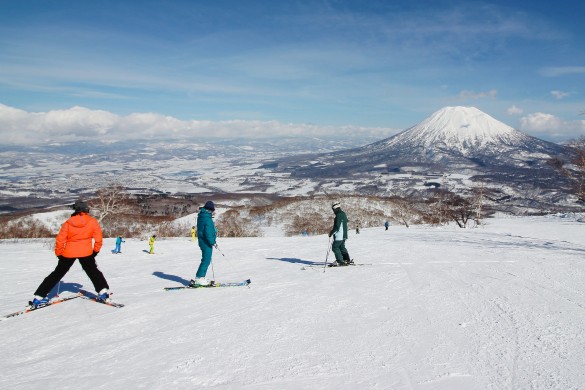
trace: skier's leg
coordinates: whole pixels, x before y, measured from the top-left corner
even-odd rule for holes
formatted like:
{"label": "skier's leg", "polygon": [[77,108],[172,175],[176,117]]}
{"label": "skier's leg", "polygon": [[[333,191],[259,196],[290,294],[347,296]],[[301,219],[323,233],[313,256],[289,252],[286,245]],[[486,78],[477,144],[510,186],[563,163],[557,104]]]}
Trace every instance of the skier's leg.
{"label": "skier's leg", "polygon": [[105,288],[109,289],[109,286],[103,274],[99,269],[95,260],[95,256],[92,255],[87,257],[79,258],[79,261],[83,269],[90,279],[94,286],[95,291],[98,292]]}
{"label": "skier's leg", "polygon": [[42,297],[46,297],[47,295],[52,289],[65,275],[69,270],[74,263],[75,259],[67,258],[60,256],[56,267],[53,272],[46,277],[36,290],[35,294]]}
{"label": "skier's leg", "polygon": [[339,249],[342,255],[343,260],[346,262],[350,262],[351,260],[348,252],[345,246],[345,240],[342,241],[340,246]]}
{"label": "skier's leg", "polygon": [[196,275],[197,278],[204,277],[205,277],[208,268],[211,263],[212,257],[212,253],[213,247],[202,244],[199,244],[200,248],[202,252],[202,257],[201,262],[198,268]]}
{"label": "skier's leg", "polygon": [[332,248],[332,250],[338,263],[343,264],[344,260],[343,259],[343,255],[340,249],[343,243],[343,241],[333,241]]}

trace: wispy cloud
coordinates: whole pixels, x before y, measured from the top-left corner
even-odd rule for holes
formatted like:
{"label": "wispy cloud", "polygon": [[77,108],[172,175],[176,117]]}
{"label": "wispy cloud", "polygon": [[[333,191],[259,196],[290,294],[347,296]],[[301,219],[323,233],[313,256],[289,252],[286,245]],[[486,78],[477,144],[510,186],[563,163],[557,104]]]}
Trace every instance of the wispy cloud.
{"label": "wispy cloud", "polygon": [[556,99],[559,100],[561,100],[569,96],[571,95],[569,94],[571,93],[562,91],[556,90],[554,90],[549,93]]}
{"label": "wispy cloud", "polygon": [[493,99],[496,98],[497,94],[498,93],[496,89],[491,89],[491,90],[483,92],[477,92],[466,90],[461,91],[458,96],[462,99],[467,100],[471,100],[487,98]]}
{"label": "wispy cloud", "polygon": [[509,114],[507,115],[519,115],[523,114],[524,111],[520,108],[515,105],[509,107],[506,112]]}
{"label": "wispy cloud", "polygon": [[569,75],[580,74],[585,74],[585,66],[563,66],[559,67],[545,67],[540,70],[540,74],[547,77],[557,77]]}

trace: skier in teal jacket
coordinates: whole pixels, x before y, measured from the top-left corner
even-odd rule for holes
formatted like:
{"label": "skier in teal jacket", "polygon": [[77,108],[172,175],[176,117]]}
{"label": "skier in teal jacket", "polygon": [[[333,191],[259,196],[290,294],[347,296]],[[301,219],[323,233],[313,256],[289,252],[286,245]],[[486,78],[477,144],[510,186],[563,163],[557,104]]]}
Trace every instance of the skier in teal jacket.
{"label": "skier in teal jacket", "polygon": [[210,281],[205,278],[210,263],[211,265],[213,248],[216,244],[217,232],[213,222],[213,214],[215,210],[215,204],[211,201],[207,201],[204,206],[199,210],[197,221],[197,232],[198,244],[202,253],[202,258],[196,274],[196,278],[190,281],[190,286],[206,286],[210,284]]}
{"label": "skier in teal jacket", "polygon": [[334,223],[333,227],[329,234],[329,238],[333,236],[332,250],[335,256],[337,265],[340,266],[346,266],[353,263],[345,246],[345,241],[348,237],[348,230],[347,226],[348,220],[346,214],[341,210],[340,203],[337,202],[332,204],[332,209],[335,214]]}

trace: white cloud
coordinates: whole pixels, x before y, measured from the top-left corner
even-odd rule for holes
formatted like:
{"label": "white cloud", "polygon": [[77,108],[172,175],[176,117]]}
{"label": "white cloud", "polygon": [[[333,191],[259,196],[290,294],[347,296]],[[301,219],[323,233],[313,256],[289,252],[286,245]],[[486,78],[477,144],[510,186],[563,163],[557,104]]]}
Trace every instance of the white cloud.
{"label": "white cloud", "polygon": [[565,121],[553,115],[539,112],[528,115],[520,119],[520,129],[524,131],[554,139],[576,138],[585,135],[585,120],[569,121]]}
{"label": "white cloud", "polygon": [[220,121],[180,120],[176,118],[155,113],[135,113],[125,116],[119,116],[110,112],[79,107],[73,107],[69,109],[44,112],[29,112],[0,104],[0,144],[32,145],[50,142],[66,142],[86,140],[105,141],[118,141],[132,139],[182,139],[197,138],[202,139],[225,138],[265,138],[285,136],[314,136],[318,137],[339,136],[355,136],[359,134],[383,138],[396,133],[396,129],[372,127],[346,126],[323,126],[308,124],[283,123],[276,121],[254,121],[238,120]]}
{"label": "white cloud", "polygon": [[540,73],[544,76],[551,77],[555,77],[576,74],[581,74],[585,73],[585,67],[581,66],[569,66],[565,67],[549,67],[541,69]]}
{"label": "white cloud", "polygon": [[497,90],[495,89],[491,89],[491,90],[484,92],[477,92],[466,90],[462,90],[459,94],[458,96],[463,99],[467,100],[471,99],[494,98],[497,96]]}
{"label": "white cloud", "polygon": [[571,95],[569,94],[571,93],[555,90],[551,91],[550,94],[558,100],[560,100]]}
{"label": "white cloud", "polygon": [[523,114],[523,109],[519,108],[514,105],[507,109],[508,116],[509,115],[519,115]]}

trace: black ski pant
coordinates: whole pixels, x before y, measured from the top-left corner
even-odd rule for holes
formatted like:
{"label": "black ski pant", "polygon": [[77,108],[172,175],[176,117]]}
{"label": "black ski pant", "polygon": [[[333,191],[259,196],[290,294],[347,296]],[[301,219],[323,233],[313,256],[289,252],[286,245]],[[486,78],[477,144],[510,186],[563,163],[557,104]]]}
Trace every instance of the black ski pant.
{"label": "black ski pant", "polygon": [[343,263],[348,262],[350,261],[350,257],[347,250],[345,246],[345,240],[342,240],[338,241],[333,241],[332,248],[332,250],[338,263]]}
{"label": "black ski pant", "polygon": [[[67,258],[59,255],[58,259],[58,263],[54,271],[46,277],[37,289],[34,295],[45,297],[53,288],[67,273],[75,262],[76,258]],[[99,270],[95,260],[95,255],[90,255],[90,256],[78,258],[83,269],[90,279],[94,286],[96,292],[98,292],[104,288],[110,288],[102,272]]]}

